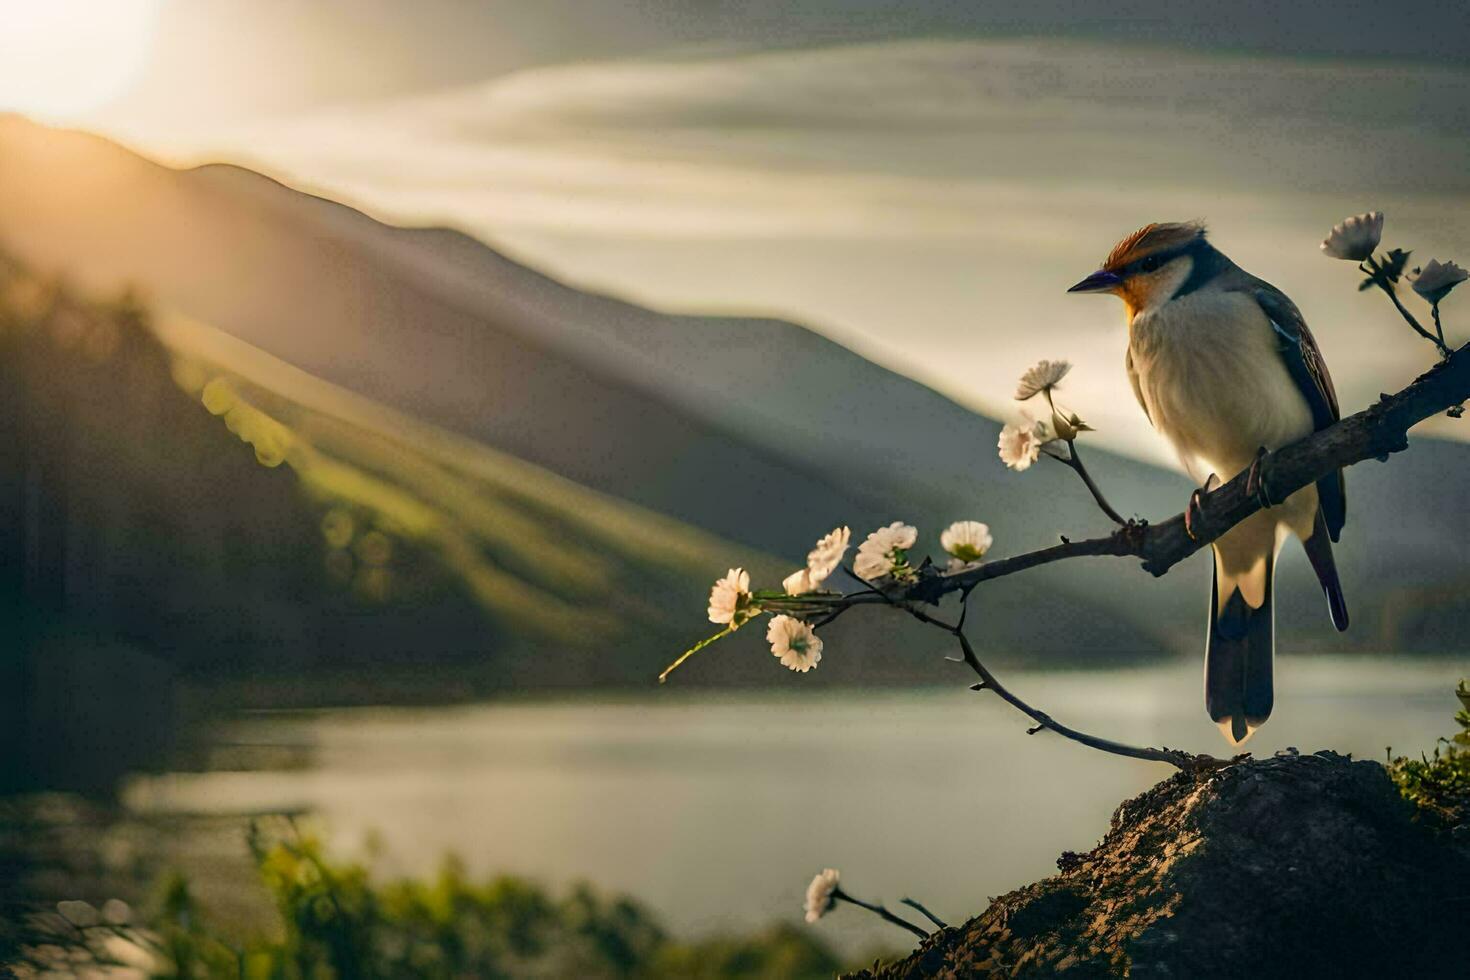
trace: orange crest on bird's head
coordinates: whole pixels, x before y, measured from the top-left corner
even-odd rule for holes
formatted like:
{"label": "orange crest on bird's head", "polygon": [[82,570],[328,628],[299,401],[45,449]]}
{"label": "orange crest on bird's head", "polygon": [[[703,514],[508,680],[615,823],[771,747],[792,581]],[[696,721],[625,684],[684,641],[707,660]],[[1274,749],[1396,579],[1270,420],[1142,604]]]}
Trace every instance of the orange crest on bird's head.
{"label": "orange crest on bird's head", "polygon": [[1116,272],[1151,254],[1179,249],[1204,236],[1206,232],[1204,224],[1198,221],[1185,222],[1153,223],[1146,225],[1123,239],[1115,245],[1103,263],[1102,269]]}
{"label": "orange crest on bird's head", "polygon": [[1129,312],[1130,322],[1137,312],[1166,301],[1177,294],[1195,268],[1197,260],[1206,260],[1213,251],[1205,240],[1205,228],[1202,222],[1154,223],[1144,226],[1115,245],[1100,269],[1072,287],[1069,292],[1109,293],[1121,297]]}

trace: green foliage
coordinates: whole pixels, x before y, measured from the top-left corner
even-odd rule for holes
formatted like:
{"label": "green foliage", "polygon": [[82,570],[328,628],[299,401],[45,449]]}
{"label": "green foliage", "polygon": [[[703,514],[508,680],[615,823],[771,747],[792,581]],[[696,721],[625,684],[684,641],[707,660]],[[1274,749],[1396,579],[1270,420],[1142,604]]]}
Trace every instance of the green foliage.
{"label": "green foliage", "polygon": [[208,931],[200,909],[185,878],[176,874],[165,879],[161,891],[159,915],[153,929],[154,937],[149,949],[158,965],[154,975],[162,980],[195,980],[199,978],[238,976],[241,972],[240,953]]}
{"label": "green foliage", "polygon": [[1404,797],[1454,827],[1470,821],[1470,682],[1462,678],[1455,690],[1461,707],[1454,717],[1461,730],[1456,734],[1439,740],[1431,755],[1421,754],[1419,759],[1389,756],[1388,771]]}
{"label": "green foliage", "polygon": [[180,877],[168,881],[148,948],[156,960],[154,976],[168,978],[246,977],[261,980],[372,980],[535,977],[636,978],[830,978],[843,965],[811,933],[783,925],[751,937],[717,937],[689,944],[672,942],[650,912],[628,898],[604,895],[581,884],[559,898],[524,880],[504,875],[477,883],[451,858],[432,879],[375,882],[366,865],[327,858],[319,840],[296,833],[273,837],[255,827],[250,836],[250,848],[279,920],[276,935],[232,942],[211,924]]}
{"label": "green foliage", "polygon": [[810,933],[790,924],[780,924],[754,936],[733,938],[717,938],[694,944],[670,944],[660,949],[646,973],[650,976],[687,978],[691,980],[716,980],[720,978],[749,978],[763,980],[782,980],[789,977],[830,977],[841,967],[826,948],[812,939]]}

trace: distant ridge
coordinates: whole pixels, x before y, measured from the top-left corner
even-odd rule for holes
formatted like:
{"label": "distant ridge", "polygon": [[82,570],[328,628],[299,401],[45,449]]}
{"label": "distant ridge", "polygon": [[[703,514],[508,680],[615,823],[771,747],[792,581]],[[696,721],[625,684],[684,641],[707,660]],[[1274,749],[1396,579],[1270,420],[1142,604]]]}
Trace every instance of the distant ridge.
{"label": "distant ridge", "polygon": [[[450,228],[394,228],[350,208],[233,165],[214,164],[183,171],[167,169],[95,136],[45,129],[15,117],[0,117],[0,243],[36,267],[62,271],[93,288],[112,291],[134,283],[164,306],[203,321],[319,379],[594,488],[768,553],[796,557],[835,522],[861,528],[902,518],[921,525],[921,547],[937,552],[937,531],[952,519],[985,519],[996,531],[998,551],[1011,552],[1106,528],[1081,487],[1061,467],[1011,475],[994,458],[998,424],[799,325],[775,319],[671,315],[570,287]],[[989,588],[988,646],[1028,657],[1124,652],[1145,656],[1196,649],[1203,564],[1154,581],[1132,568],[1100,576],[1095,565],[1071,562]],[[1350,472],[1355,504],[1343,560],[1347,589],[1366,612],[1347,641],[1369,647],[1387,643],[1371,610],[1407,584],[1383,577],[1385,567],[1432,582],[1451,566],[1438,558],[1446,540],[1464,540],[1470,519],[1431,473],[1470,470],[1470,449],[1427,441],[1391,466]],[[1173,473],[1094,450],[1089,461],[1121,510],[1155,518],[1179,511],[1190,487]],[[1340,643],[1319,638],[1317,600],[1289,559],[1283,586],[1283,628],[1287,643]],[[1426,487],[1439,501],[1433,526],[1390,527],[1376,520],[1407,487]],[[1428,646],[1470,635],[1470,627],[1436,625]],[[1397,598],[1395,609],[1417,609],[1415,623],[1444,606]],[[1410,551],[1410,541],[1435,541],[1428,551]]]}

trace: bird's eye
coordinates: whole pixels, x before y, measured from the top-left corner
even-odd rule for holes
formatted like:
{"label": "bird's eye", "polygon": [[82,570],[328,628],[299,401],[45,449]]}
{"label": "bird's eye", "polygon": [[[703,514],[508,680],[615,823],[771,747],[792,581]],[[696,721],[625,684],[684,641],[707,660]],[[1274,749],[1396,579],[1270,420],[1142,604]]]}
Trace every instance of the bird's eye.
{"label": "bird's eye", "polygon": [[1161,259],[1156,256],[1149,256],[1143,259],[1140,264],[1140,269],[1145,272],[1151,272],[1156,270],[1160,267]]}

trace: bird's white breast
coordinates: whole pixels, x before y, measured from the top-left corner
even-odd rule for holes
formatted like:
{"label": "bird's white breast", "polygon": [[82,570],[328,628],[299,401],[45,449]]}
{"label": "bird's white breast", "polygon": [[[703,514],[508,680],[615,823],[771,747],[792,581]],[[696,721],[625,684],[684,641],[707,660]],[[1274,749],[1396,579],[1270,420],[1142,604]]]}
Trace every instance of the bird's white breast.
{"label": "bird's white breast", "polygon": [[1141,398],[1153,424],[1173,445],[1193,476],[1201,481],[1212,472],[1227,480],[1250,464],[1258,447],[1276,449],[1309,434],[1314,428],[1310,407],[1287,371],[1279,349],[1279,339],[1253,295],[1206,288],[1137,314],[1130,324],[1130,362]]}

